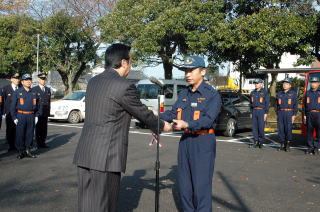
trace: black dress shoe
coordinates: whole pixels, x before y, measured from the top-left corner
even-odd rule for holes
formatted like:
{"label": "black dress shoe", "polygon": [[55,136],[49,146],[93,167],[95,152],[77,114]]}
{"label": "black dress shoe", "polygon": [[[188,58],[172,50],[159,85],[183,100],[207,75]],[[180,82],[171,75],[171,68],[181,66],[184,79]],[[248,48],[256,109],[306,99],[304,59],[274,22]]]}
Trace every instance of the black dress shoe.
{"label": "black dress shoe", "polygon": [[313,155],[314,154],[314,150],[310,148],[308,149],[307,149],[305,153],[308,154]]}
{"label": "black dress shoe", "polygon": [[36,154],[35,156],[33,153],[31,153],[30,149],[26,149],[26,156],[32,158],[36,158]]}
{"label": "black dress shoe", "polygon": [[287,141],[285,144],[285,150],[286,152],[290,152],[290,141]]}
{"label": "black dress shoe", "polygon": [[19,150],[18,153],[17,158],[19,159],[23,159],[26,155],[25,156],[25,151],[23,150]]}
{"label": "black dress shoe", "polygon": [[260,142],[258,142],[258,146],[261,150],[263,146],[264,145]]}

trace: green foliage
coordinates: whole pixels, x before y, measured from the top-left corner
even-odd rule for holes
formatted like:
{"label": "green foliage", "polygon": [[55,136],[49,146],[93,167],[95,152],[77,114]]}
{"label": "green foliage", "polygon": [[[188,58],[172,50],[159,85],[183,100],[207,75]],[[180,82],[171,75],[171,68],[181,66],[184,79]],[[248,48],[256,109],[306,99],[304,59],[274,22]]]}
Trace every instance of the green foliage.
{"label": "green foliage", "polygon": [[223,20],[225,16],[221,11],[223,6],[222,1],[207,1],[204,3],[197,0],[120,0],[117,4],[116,9],[100,21],[102,39],[106,42],[115,42],[120,41],[132,45],[136,52],[135,55],[137,59],[147,63],[163,63],[165,72],[165,78],[172,78],[172,68],[174,64],[174,56],[178,54],[184,55],[193,53],[206,54],[208,45],[213,42],[211,34],[219,22]]}
{"label": "green foliage", "polygon": [[71,92],[74,88],[80,76],[84,73],[89,63],[98,60],[98,56],[96,54],[97,46],[93,39],[94,33],[91,28],[84,27],[84,20],[80,17],[73,17],[69,15],[64,11],[60,11],[52,16],[45,19],[41,30],[42,44],[41,59],[43,62],[43,69],[46,71],[53,70],[57,70],[61,76],[65,87],[65,93]]}
{"label": "green foliage", "polygon": [[8,77],[15,72],[26,73],[30,73],[35,70],[36,50],[36,40],[37,28],[39,25],[39,23],[28,17],[23,15],[0,15],[0,75],[4,77]]}

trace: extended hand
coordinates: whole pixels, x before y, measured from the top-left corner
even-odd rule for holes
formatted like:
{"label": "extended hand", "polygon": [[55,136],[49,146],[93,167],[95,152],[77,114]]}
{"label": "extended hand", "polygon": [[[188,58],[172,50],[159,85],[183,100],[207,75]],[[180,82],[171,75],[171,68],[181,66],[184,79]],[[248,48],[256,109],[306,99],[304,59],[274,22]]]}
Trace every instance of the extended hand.
{"label": "extended hand", "polygon": [[268,120],[267,119],[267,114],[264,114],[264,121]]}
{"label": "extended hand", "polygon": [[172,127],[176,130],[180,130],[183,129],[188,128],[189,124],[188,126],[188,123],[182,120],[173,120],[173,121],[176,125]]}
{"label": "extended hand", "polygon": [[296,116],[292,116],[292,123],[294,123]]}
{"label": "extended hand", "polygon": [[165,121],[164,120],[164,124],[163,131],[166,132],[173,130],[172,129],[171,125],[169,124],[171,123],[169,123]]}

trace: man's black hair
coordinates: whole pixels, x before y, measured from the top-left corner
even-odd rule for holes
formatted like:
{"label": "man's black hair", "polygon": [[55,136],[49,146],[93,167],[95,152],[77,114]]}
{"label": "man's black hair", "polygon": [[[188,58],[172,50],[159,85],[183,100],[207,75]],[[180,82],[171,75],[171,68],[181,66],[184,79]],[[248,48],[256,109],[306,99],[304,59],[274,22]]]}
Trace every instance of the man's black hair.
{"label": "man's black hair", "polygon": [[105,53],[105,69],[115,68],[116,69],[121,67],[121,62],[123,59],[129,61],[130,59],[130,54],[131,46],[125,44],[119,43],[115,43],[117,44],[113,44],[109,47],[107,49]]}

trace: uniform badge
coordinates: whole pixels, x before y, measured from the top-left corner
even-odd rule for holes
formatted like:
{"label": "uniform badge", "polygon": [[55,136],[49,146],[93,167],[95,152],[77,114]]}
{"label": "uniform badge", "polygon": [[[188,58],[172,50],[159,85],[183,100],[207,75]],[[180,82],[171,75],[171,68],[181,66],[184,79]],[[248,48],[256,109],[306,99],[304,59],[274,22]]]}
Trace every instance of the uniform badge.
{"label": "uniform badge", "polygon": [[191,107],[197,107],[198,104],[196,103],[191,103]]}
{"label": "uniform badge", "polygon": [[20,96],[22,96],[22,93],[19,93]]}
{"label": "uniform badge", "polygon": [[182,99],[183,102],[186,102],[186,99]]}
{"label": "uniform badge", "polygon": [[8,95],[9,96],[11,96],[10,92]]}

